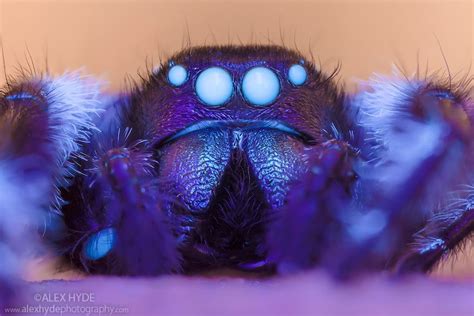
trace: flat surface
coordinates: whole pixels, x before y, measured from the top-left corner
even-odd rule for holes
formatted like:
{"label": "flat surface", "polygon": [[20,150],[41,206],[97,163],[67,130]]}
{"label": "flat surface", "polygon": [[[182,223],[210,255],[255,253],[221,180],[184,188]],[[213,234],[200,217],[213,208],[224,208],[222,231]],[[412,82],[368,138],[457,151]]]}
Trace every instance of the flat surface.
{"label": "flat surface", "polygon": [[289,276],[279,276],[263,279],[251,274],[227,270],[222,270],[198,276],[165,276],[153,278],[107,277],[88,276],[69,269],[63,269],[59,273],[57,261],[43,259],[32,262],[29,275],[24,276],[32,281],[22,291],[23,295],[12,308],[33,308],[29,315],[40,314],[45,316],[45,309],[56,307],[59,312],[55,314],[49,310],[48,315],[57,315],[62,309],[64,315],[100,315],[127,315],[289,315],[375,315],[379,316],[404,315],[455,316],[474,315],[474,275],[445,276],[437,272],[431,275],[415,275],[401,279],[384,274],[373,275],[346,283],[337,282],[326,275],[323,271],[315,270]]}
{"label": "flat surface", "polygon": [[423,276],[414,276],[409,278],[394,280],[381,275],[345,284],[336,283],[321,272],[309,272],[288,277],[277,277],[266,280],[244,278],[240,276],[228,277],[219,276],[209,277],[192,277],[170,276],[149,279],[92,277],[76,281],[47,281],[31,284],[24,293],[24,297],[16,307],[47,308],[53,306],[64,309],[63,315],[85,315],[72,313],[74,308],[93,312],[97,308],[103,308],[103,314],[122,315],[352,315],[431,315],[474,315],[474,280],[453,281],[429,279]]}

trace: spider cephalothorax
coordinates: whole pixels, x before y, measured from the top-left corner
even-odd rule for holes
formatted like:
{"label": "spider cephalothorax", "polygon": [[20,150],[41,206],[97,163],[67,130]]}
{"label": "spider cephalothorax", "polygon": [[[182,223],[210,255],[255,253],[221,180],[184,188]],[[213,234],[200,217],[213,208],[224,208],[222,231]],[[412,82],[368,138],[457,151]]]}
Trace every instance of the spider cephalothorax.
{"label": "spider cephalothorax", "polygon": [[[251,261],[264,259],[266,250],[264,244],[265,227],[272,212],[282,206],[291,183],[297,181],[307,168],[305,152],[315,145],[331,139],[336,126],[345,126],[346,122],[339,114],[344,111],[344,97],[328,77],[318,71],[299,54],[280,47],[235,47],[192,48],[170,58],[159,71],[152,73],[143,86],[132,93],[126,104],[118,102],[121,121],[118,128],[131,128],[129,138],[147,140],[146,149],[153,157],[153,178],[159,184],[155,189],[163,199],[159,203],[169,217],[174,235],[178,236],[178,246],[187,262],[195,262],[191,265],[183,264],[182,268],[191,269],[201,266],[244,265]],[[111,155],[102,149],[101,154],[95,154],[95,162],[110,164]],[[78,213],[67,205],[64,211],[66,217]],[[79,196],[83,189],[73,185],[80,191],[67,193],[72,195],[69,199]],[[104,147],[102,137],[91,148]],[[86,208],[88,201],[83,201],[81,208]],[[75,229],[84,227],[81,221]],[[108,147],[121,146],[116,143]],[[107,130],[111,127],[100,127]]]}
{"label": "spider cephalothorax", "polygon": [[[40,194],[25,194],[27,219],[50,208],[61,216],[55,217],[48,211],[46,236],[52,236],[61,253],[89,272],[140,275],[195,271],[203,268],[228,267],[286,272],[322,265],[339,276],[367,270],[426,271],[471,233],[473,227],[472,110],[469,76],[460,80],[458,85],[432,78],[374,77],[360,93],[348,96],[326,75],[297,52],[278,46],[213,46],[186,49],[172,57],[127,93],[113,98],[99,94],[96,84],[75,74],[56,78],[26,78],[20,83],[10,82],[3,95],[0,111],[0,163],[11,171],[0,180],[10,182],[11,201],[26,179],[42,184]],[[0,226],[6,245],[14,244],[16,234]],[[35,138],[24,137],[27,124]]]}

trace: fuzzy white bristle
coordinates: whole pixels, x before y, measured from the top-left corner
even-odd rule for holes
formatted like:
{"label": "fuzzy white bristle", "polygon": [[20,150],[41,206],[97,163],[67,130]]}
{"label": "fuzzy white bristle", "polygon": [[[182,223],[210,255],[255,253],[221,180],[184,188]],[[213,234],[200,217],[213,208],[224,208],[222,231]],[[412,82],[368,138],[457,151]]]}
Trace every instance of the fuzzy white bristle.
{"label": "fuzzy white bristle", "polygon": [[[42,94],[46,100],[49,134],[49,144],[45,144],[52,152],[54,159],[51,163],[56,165],[54,173],[40,172],[29,172],[25,175],[25,168],[30,164],[29,159],[35,159],[35,152],[28,156],[12,157],[6,152],[0,159],[0,256],[2,264],[0,270],[0,282],[8,282],[21,271],[23,265],[30,255],[37,254],[41,247],[38,239],[38,228],[45,224],[47,212],[45,206],[52,205],[50,209],[59,213],[59,208],[62,203],[59,192],[60,187],[67,184],[67,177],[71,175],[73,171],[71,165],[68,161],[73,153],[79,153],[83,143],[88,141],[92,131],[96,129],[93,120],[97,120],[99,114],[102,110],[101,92],[102,83],[89,76],[85,76],[79,71],[66,73],[57,77],[53,77],[46,75],[38,78],[26,79],[39,86]],[[51,189],[56,190],[51,201]]]}
{"label": "fuzzy white bristle", "polygon": [[421,89],[425,87],[427,83],[414,78],[408,78],[402,75],[398,69],[394,68],[392,77],[376,74],[363,84],[363,91],[355,96],[353,104],[358,110],[358,122],[367,132],[367,141],[374,145],[370,149],[375,165],[390,164],[395,170],[385,170],[388,177],[393,181],[398,178],[402,181],[413,172],[419,162],[433,154],[442,137],[445,126],[442,121],[421,121],[414,118],[410,108],[413,104],[413,99]]}
{"label": "fuzzy white bristle", "polygon": [[99,114],[103,109],[100,92],[103,84],[90,76],[83,76],[79,71],[66,73],[56,78],[43,78],[42,80],[47,98],[51,134],[58,150],[58,162],[61,166],[72,153],[77,151],[80,147],[80,143],[86,141],[95,127],[93,123],[93,116]]}
{"label": "fuzzy white bristle", "polygon": [[411,104],[411,100],[415,95],[426,83],[413,79],[408,79],[402,75],[398,69],[394,67],[392,76],[375,74],[367,81],[362,83],[360,92],[354,98],[353,105],[357,108],[359,123],[368,133],[370,140],[375,142],[376,146],[389,147],[391,138],[394,133],[394,127],[402,124],[401,120],[409,117],[410,112],[408,108]]}
{"label": "fuzzy white bristle", "polygon": [[458,176],[465,160],[466,150],[461,143],[447,137],[450,130],[449,122],[440,117],[416,117],[413,108],[417,97],[432,83],[412,77],[403,76],[399,70],[395,68],[392,76],[375,75],[363,84],[363,89],[353,98],[353,104],[358,110],[358,123],[367,134],[366,140],[369,162],[362,165],[363,172],[370,177],[376,178],[386,190],[395,192],[411,181],[413,176],[417,170],[422,170],[426,162],[438,157],[438,162],[435,167],[425,172],[426,180],[430,179],[430,192],[423,201],[423,207],[427,212],[431,213],[436,204],[445,197],[446,192],[450,190],[451,180]]}
{"label": "fuzzy white bristle", "polygon": [[[96,130],[94,122],[100,112],[102,112],[104,107],[102,100],[101,90],[104,84],[93,77],[83,75],[81,71],[69,72],[57,77],[43,77],[40,79],[48,104],[48,109],[50,136],[56,151],[56,164],[59,168],[59,172],[56,176],[56,184],[57,188],[67,185],[67,179],[74,173],[73,166],[67,163],[72,154],[80,150],[81,144],[88,141],[92,131]],[[53,210],[59,208],[62,202],[58,194],[56,194]]]}

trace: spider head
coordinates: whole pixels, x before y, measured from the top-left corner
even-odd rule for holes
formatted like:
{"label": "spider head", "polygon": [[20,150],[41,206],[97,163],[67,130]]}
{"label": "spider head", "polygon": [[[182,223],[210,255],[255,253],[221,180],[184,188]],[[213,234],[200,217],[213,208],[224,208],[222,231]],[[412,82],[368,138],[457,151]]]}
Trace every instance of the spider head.
{"label": "spider head", "polygon": [[196,47],[184,50],[173,56],[158,70],[153,73],[148,85],[140,96],[142,103],[147,104],[143,109],[148,133],[155,142],[161,142],[194,125],[206,127],[202,122],[225,121],[237,123],[254,122],[267,122],[266,127],[271,125],[296,132],[306,141],[317,141],[323,138],[322,131],[328,118],[321,109],[337,103],[340,96],[335,86],[299,53],[279,46],[217,46],[215,47]]}
{"label": "spider head", "polygon": [[[327,140],[327,132],[335,121],[333,118],[342,99],[335,85],[298,52],[277,46],[216,46],[189,48],[173,56],[158,70],[152,74],[150,79],[135,101],[139,105],[141,121],[140,125],[145,127],[145,133],[160,152],[161,173],[178,187],[176,195],[182,196],[191,209],[204,209],[210,204],[212,195],[223,182],[221,178],[226,168],[235,157],[246,159],[269,203],[275,206],[281,205],[289,182],[298,177],[304,169],[304,148]],[[181,178],[181,174],[191,175],[186,179]],[[238,150],[244,155],[232,155]],[[199,183],[201,177],[206,179]]]}

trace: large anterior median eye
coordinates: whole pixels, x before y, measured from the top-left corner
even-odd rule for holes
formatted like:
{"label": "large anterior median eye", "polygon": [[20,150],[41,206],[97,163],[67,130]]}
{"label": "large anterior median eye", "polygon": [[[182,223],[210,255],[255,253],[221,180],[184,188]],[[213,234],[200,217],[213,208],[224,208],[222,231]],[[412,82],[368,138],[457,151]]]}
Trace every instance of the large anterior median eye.
{"label": "large anterior median eye", "polygon": [[280,83],[278,77],[273,71],[265,67],[256,67],[249,70],[244,76],[242,83],[242,92],[246,100],[253,105],[258,106],[265,106],[274,102],[280,93]]}
{"label": "large anterior median eye", "polygon": [[200,100],[205,104],[209,106],[220,106],[224,104],[229,100],[233,93],[233,81],[229,72],[219,67],[211,67],[199,73],[195,86],[195,90]]}

